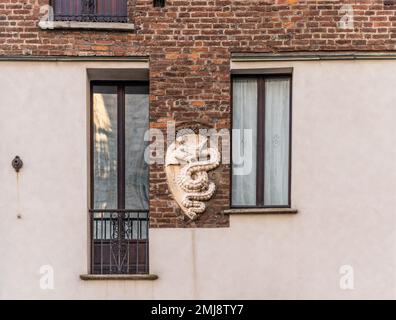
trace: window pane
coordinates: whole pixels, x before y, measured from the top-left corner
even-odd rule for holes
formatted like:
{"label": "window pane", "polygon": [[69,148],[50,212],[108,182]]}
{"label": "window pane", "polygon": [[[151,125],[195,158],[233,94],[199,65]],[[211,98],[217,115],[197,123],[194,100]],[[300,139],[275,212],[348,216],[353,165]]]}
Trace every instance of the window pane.
{"label": "window pane", "polygon": [[264,190],[264,203],[269,206],[284,205],[288,205],[289,175],[289,123],[290,83],[289,79],[267,79],[265,85],[265,157]]}
{"label": "window pane", "polygon": [[148,86],[126,86],[125,109],[125,205],[127,209],[148,209],[149,196],[148,183],[148,165],[144,158],[144,152],[149,142],[144,142],[144,136],[149,127],[149,107]]}
{"label": "window pane", "polygon": [[143,240],[148,238],[148,216],[147,212],[133,212],[125,214],[125,222],[126,238],[132,240],[137,240],[135,239]]}
{"label": "window pane", "polygon": [[94,209],[117,209],[117,87],[113,86],[94,86],[93,91],[93,136],[94,150],[93,154],[94,184]]}
{"label": "window pane", "polygon": [[256,205],[256,157],[257,125],[257,79],[235,79],[233,83],[233,115],[232,154],[233,164],[232,187],[232,205]]}
{"label": "window pane", "polygon": [[54,9],[54,16],[55,20],[78,21],[90,21],[113,22],[128,22],[128,5],[127,0],[52,0],[51,2]]}

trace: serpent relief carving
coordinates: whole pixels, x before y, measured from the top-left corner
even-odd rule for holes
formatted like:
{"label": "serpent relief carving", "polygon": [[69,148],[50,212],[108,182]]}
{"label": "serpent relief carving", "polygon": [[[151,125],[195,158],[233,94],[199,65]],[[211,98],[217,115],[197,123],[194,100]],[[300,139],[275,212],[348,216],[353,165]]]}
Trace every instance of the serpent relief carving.
{"label": "serpent relief carving", "polygon": [[186,216],[193,220],[197,219],[199,215],[206,211],[206,207],[205,202],[211,199],[215,192],[216,186],[214,182],[209,181],[208,172],[217,168],[220,163],[220,154],[217,148],[207,146],[208,139],[200,134],[190,133],[177,138],[175,142],[170,145],[167,151],[166,158],[166,170],[169,187],[175,199]]}

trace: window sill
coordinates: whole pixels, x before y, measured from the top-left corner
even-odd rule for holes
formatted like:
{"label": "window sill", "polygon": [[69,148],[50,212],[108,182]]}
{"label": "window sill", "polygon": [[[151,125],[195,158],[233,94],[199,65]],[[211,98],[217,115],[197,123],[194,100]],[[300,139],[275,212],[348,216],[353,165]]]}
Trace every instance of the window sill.
{"label": "window sill", "polygon": [[297,209],[285,208],[231,208],[233,209],[228,209],[223,211],[224,214],[229,214],[227,215],[234,214],[297,214],[298,210]]}
{"label": "window sill", "polygon": [[75,30],[83,29],[92,30],[100,30],[121,31],[131,31],[135,30],[134,24],[130,23],[103,22],[87,22],[65,21],[40,21],[38,24],[39,27],[44,30],[64,29]]}
{"label": "window sill", "polygon": [[153,274],[104,274],[106,275],[99,274],[82,274],[84,275],[80,275],[80,279],[85,281],[100,280],[150,280],[150,281],[158,279],[158,276]]}

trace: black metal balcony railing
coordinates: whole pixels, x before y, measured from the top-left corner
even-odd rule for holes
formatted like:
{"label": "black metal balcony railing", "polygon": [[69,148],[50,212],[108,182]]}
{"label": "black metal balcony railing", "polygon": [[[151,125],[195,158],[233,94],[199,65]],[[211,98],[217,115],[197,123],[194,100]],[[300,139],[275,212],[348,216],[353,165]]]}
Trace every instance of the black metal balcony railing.
{"label": "black metal balcony railing", "polygon": [[92,239],[91,258],[91,273],[96,274],[143,274],[149,272],[148,267],[148,211],[144,210],[90,210],[91,220],[91,235]]}
{"label": "black metal balcony railing", "polygon": [[52,4],[54,11],[54,21],[68,21],[91,22],[128,22],[127,0],[52,0]]}

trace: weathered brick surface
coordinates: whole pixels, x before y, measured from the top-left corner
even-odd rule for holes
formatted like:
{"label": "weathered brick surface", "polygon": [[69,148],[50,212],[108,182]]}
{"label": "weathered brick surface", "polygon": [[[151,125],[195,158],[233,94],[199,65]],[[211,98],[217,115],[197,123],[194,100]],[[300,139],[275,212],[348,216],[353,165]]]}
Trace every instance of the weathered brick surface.
{"label": "weathered brick surface", "polygon": [[[396,50],[396,6],[384,6],[384,0],[363,1],[355,0],[344,1],[332,0],[323,1],[307,0],[167,0],[166,8],[153,8],[151,0],[129,0],[130,21],[136,24],[137,30],[131,33],[82,31],[42,31],[37,26],[40,15],[40,6],[48,4],[48,0],[0,0],[0,55],[56,55],[107,56],[142,55],[150,57],[151,127],[165,129],[167,119],[181,121],[201,119],[210,123],[216,128],[230,128],[230,53],[235,52],[327,51],[342,50]],[[229,167],[223,165],[211,175],[216,179],[219,189],[209,208],[197,223],[186,222],[169,194],[163,167],[152,165],[150,174],[151,208],[151,227],[215,227],[228,226],[228,219],[219,213],[229,205]],[[338,24],[343,14],[340,9],[343,4],[352,4],[354,11],[354,29],[341,29]]]}

